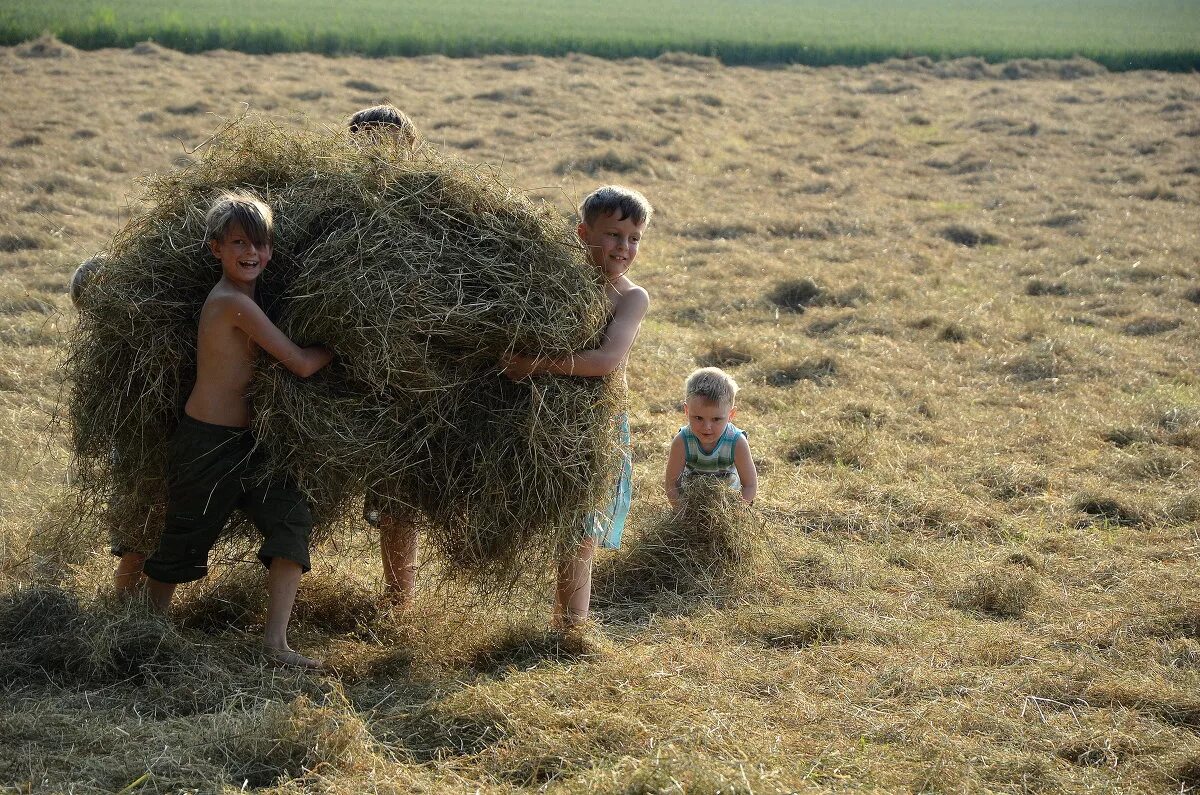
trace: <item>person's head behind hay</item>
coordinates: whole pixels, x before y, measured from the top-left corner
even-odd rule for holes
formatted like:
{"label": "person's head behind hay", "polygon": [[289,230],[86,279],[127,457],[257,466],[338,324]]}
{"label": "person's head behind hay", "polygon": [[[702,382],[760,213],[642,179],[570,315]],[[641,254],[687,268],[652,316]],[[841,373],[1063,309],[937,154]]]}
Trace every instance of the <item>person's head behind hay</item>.
{"label": "person's head behind hay", "polygon": [[745,432],[733,425],[732,420],[736,414],[735,400],[739,387],[729,374],[714,366],[695,370],[685,381],[684,408],[685,422],[671,443],[663,483],[672,506],[678,506],[681,501],[680,485],[689,480],[700,478],[718,481],[739,494],[745,502],[752,503],[757,493],[757,472]]}
{"label": "person's head behind hay", "polygon": [[370,143],[394,143],[401,151],[410,152],[416,149],[419,142],[419,135],[411,118],[402,111],[389,103],[364,108],[352,114],[348,122],[348,130],[354,136]]}
{"label": "person's head behind hay", "polygon": [[105,252],[100,252],[85,260],[74,271],[69,284],[69,295],[73,305],[77,310],[84,311],[88,306],[88,294],[93,283],[96,279],[106,260]]}

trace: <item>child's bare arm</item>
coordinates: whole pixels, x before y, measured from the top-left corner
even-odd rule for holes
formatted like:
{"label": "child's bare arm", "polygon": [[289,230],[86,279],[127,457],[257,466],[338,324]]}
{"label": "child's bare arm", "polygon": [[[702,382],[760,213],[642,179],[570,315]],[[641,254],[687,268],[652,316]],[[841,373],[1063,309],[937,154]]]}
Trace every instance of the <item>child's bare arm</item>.
{"label": "child's bare arm", "polygon": [[741,492],[743,501],[747,503],[752,503],[756,496],[758,484],[757,472],[746,436],[741,433],[735,442],[734,455],[734,463],[742,488]]}
{"label": "child's bare arm", "polygon": [[616,306],[612,319],[606,328],[601,345],[595,349],[548,357],[533,357],[520,354],[510,354],[502,357],[501,363],[504,372],[509,378],[517,379],[536,374],[552,374],[588,377],[599,377],[607,375],[617,369],[629,353],[649,305],[648,294],[640,286],[623,295]]}
{"label": "child's bare arm", "polygon": [[329,364],[334,354],[324,346],[299,347],[273,324],[260,307],[250,297],[237,295],[231,297],[228,309],[232,324],[241,330],[262,349],[278,360],[297,376],[306,378]]}
{"label": "child's bare arm", "polygon": [[673,507],[677,507],[679,499],[679,479],[683,469],[685,457],[684,440],[678,433],[672,442],[668,456],[664,478],[664,484],[668,500]]}

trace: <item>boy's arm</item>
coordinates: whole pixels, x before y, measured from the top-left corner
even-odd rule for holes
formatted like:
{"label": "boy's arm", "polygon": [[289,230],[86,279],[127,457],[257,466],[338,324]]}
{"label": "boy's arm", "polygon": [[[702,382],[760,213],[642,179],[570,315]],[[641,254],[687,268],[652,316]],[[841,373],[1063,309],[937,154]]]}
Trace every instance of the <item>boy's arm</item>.
{"label": "boy's arm", "polygon": [[261,348],[279,361],[298,377],[306,378],[329,364],[333,355],[331,351],[323,346],[299,347],[273,324],[260,307],[249,296],[232,296],[227,309],[232,325],[242,331]]}
{"label": "boy's arm", "polygon": [[613,318],[605,329],[603,341],[598,348],[560,355],[543,357],[533,357],[520,354],[507,354],[500,359],[503,371],[508,377],[515,380],[534,374],[551,374],[587,377],[602,377],[616,370],[629,353],[649,305],[648,295],[640,286],[623,295],[615,308]]}
{"label": "boy's arm", "polygon": [[673,507],[677,507],[679,499],[679,479],[683,469],[685,456],[683,436],[677,434],[672,442],[668,456],[664,478],[664,484],[668,500]]}
{"label": "boy's arm", "polygon": [[734,463],[742,488],[742,499],[747,503],[753,503],[757,492],[758,483],[756,466],[755,466],[746,435],[742,433],[738,437],[735,443],[734,456]]}

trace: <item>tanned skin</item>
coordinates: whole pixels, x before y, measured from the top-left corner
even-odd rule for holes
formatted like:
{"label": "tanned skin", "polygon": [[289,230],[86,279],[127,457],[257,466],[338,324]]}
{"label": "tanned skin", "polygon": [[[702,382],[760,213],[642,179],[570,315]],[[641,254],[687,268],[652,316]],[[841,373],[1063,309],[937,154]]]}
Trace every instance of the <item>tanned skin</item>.
{"label": "tanned skin", "polygon": [[[210,250],[222,263],[222,278],[211,290],[202,309],[198,330],[196,383],[184,409],[194,419],[222,426],[248,427],[250,419],[247,393],[258,349],[266,351],[298,376],[308,377],[330,363],[332,352],[323,346],[299,347],[276,327],[254,300],[255,282],[272,258],[271,243],[254,244],[238,223],[232,223],[222,239],[209,241]],[[323,668],[322,663],[293,651],[287,643],[287,628],[303,569],[299,563],[277,557],[272,560],[268,573],[268,613],[263,642],[273,659],[287,665],[309,668]],[[152,603],[163,612],[167,610],[177,585],[148,578],[146,589]]]}
{"label": "tanned skin", "polygon": [[[727,425],[736,415],[736,407],[729,403],[713,400],[694,394],[685,401],[683,410],[687,424],[699,440],[706,453],[710,453],[725,430]],[[738,436],[734,449],[734,464],[741,484],[740,499],[751,505],[756,497],[758,484],[757,471],[745,434]],[[664,484],[669,502],[674,508],[679,506],[679,479],[685,465],[685,443],[682,435],[677,434],[671,444],[664,476]]]}

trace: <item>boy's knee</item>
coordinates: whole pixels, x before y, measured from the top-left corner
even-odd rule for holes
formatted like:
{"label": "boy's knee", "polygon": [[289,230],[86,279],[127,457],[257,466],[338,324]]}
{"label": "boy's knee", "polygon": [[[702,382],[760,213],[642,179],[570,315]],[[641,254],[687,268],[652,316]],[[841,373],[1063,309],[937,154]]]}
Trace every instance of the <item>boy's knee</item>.
{"label": "boy's knee", "polygon": [[158,548],[145,562],[143,569],[147,576],[165,583],[177,584],[194,581],[206,577],[208,554],[219,531],[193,519],[175,516],[171,518],[160,539]]}
{"label": "boy's knee", "polygon": [[309,547],[309,525],[292,523],[284,521],[271,528],[263,528],[267,538],[257,554],[264,567],[270,568],[274,560],[281,559],[298,564],[303,574],[311,570]]}

